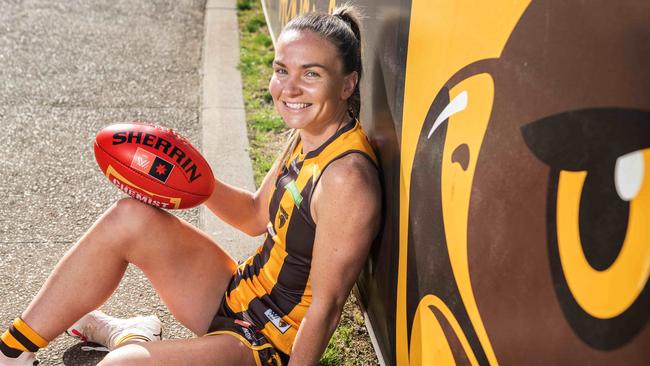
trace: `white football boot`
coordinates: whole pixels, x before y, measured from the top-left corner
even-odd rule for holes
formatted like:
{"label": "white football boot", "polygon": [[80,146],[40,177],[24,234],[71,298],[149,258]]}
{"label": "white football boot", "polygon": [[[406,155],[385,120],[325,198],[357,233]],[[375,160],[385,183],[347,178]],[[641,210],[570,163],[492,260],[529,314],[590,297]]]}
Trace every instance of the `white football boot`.
{"label": "white football boot", "polygon": [[141,316],[125,319],[116,318],[108,315],[98,310],[96,310],[87,314],[69,328],[66,332],[70,335],[78,338],[84,341],[98,343],[106,348],[81,347],[85,350],[111,351],[122,345],[134,342],[145,342],[158,340],[162,340],[162,323],[155,315],[147,316]]}
{"label": "white football boot", "polygon": [[38,364],[38,363],[33,352],[22,352],[19,357],[15,358],[11,358],[6,356],[0,352],[0,366],[33,366]]}

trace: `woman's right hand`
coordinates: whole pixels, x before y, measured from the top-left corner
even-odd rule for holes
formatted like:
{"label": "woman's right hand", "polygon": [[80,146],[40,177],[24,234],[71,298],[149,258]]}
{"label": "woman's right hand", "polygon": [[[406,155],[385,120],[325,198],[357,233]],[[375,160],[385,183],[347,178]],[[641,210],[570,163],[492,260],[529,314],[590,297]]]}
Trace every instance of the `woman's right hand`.
{"label": "woman's right hand", "polygon": [[266,227],[269,220],[268,206],[271,192],[277,176],[278,161],[277,160],[265,177],[259,189],[254,193],[231,185],[215,178],[215,187],[210,197],[204,204],[216,215],[225,222],[245,233],[251,236],[257,236],[266,232]]}

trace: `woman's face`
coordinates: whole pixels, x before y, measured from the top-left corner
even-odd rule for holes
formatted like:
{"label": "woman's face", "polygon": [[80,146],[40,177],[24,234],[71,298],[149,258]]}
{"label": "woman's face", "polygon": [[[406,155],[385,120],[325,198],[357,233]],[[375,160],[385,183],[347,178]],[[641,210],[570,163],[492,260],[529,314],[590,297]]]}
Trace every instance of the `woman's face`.
{"label": "woman's face", "polygon": [[342,61],[335,46],[325,39],[310,31],[301,31],[289,30],[282,32],[276,43],[275,59],[273,63],[274,72],[269,84],[269,88],[276,108],[287,125],[291,128],[307,130],[317,133],[323,131],[333,124],[338,125],[346,115],[347,107],[347,100],[353,92],[358,78],[356,71],[344,76]]}

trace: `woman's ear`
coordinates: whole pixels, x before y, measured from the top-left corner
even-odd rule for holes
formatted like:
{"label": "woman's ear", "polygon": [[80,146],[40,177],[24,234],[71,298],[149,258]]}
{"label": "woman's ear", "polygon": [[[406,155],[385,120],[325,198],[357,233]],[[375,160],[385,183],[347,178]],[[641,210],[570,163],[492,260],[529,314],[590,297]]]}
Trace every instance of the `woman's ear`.
{"label": "woman's ear", "polygon": [[343,90],[342,89],[341,99],[346,100],[353,94],[359,79],[357,71],[353,71],[344,77]]}

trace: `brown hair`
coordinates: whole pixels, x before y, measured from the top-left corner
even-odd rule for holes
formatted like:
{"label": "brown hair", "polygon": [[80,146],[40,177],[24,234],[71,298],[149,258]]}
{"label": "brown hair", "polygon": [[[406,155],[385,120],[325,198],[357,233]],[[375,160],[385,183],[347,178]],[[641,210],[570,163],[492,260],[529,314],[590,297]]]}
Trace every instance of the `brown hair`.
{"label": "brown hair", "polygon": [[[289,30],[310,31],[326,39],[336,47],[343,63],[344,73],[347,74],[356,71],[358,75],[358,80],[354,90],[348,101],[349,113],[355,119],[359,118],[360,108],[360,92],[359,85],[362,75],[361,42],[359,12],[355,7],[349,4],[345,4],[335,8],[332,14],[313,12],[296,17],[287,23],[282,32]],[[300,139],[296,130],[291,130],[289,140],[282,157],[281,162],[286,163],[298,144]]]}

